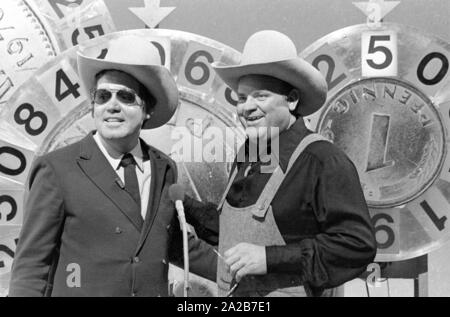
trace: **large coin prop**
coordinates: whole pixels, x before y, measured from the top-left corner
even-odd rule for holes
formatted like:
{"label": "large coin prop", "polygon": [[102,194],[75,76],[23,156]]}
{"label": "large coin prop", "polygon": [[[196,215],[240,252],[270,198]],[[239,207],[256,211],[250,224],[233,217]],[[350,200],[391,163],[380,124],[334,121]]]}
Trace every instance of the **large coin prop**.
{"label": "large coin prop", "polygon": [[327,102],[320,112],[308,118],[310,126],[331,140],[349,156],[356,166],[375,228],[378,245],[377,261],[391,261],[404,260],[425,254],[439,247],[450,238],[450,157],[448,152],[450,125],[450,75],[449,71],[450,45],[442,40],[413,28],[395,24],[383,24],[381,28],[372,29],[365,25],[352,26],[332,33],[317,41],[300,54],[322,72],[328,82],[329,92]]}
{"label": "large coin prop", "polygon": [[103,0],[27,0],[35,2],[41,14],[51,29],[56,39],[58,44],[62,51],[77,45],[87,40],[114,32],[116,29],[112,18]]}
{"label": "large coin prop", "polygon": [[102,0],[1,0],[0,6],[0,111],[18,87],[30,77],[40,67],[54,58],[59,52],[75,46],[84,41],[116,31],[110,14]]}
{"label": "large coin prop", "polygon": [[[89,100],[83,90],[77,72],[76,57],[77,47],[66,51],[40,69],[11,96],[0,114],[0,206],[0,291],[6,292],[12,260],[23,217],[24,188],[30,167],[35,157],[79,140],[94,129]],[[243,142],[243,133],[234,114],[235,99],[230,90],[215,74],[209,64],[214,60],[219,60],[225,63],[237,63],[240,56],[238,52],[218,42],[192,34],[177,31],[163,30],[135,30],[110,34],[87,42],[82,49],[85,53],[103,56],[108,48],[107,40],[131,34],[142,36],[155,45],[160,52],[163,63],[169,68],[176,79],[181,97],[181,101],[177,111],[169,123],[160,128],[142,132],[142,137],[148,142],[176,159],[180,157],[178,152],[173,150],[180,137],[189,135],[191,142],[195,142],[200,149],[215,140],[208,131],[213,129],[225,132],[230,127],[236,134],[236,142]],[[188,189],[187,194],[200,200],[218,202],[224,190],[236,148],[235,142],[223,142],[219,139],[215,146],[223,148],[224,159],[212,161],[198,160],[185,161],[178,160],[179,180]],[[174,277],[183,275],[172,268]],[[214,294],[214,289],[208,291],[205,285],[204,292]]]}
{"label": "large coin prop", "polygon": [[0,5],[0,109],[2,109],[9,98],[20,85],[24,82],[41,66],[55,57],[59,52],[59,47],[50,27],[43,18],[33,1],[11,0],[1,0]]}

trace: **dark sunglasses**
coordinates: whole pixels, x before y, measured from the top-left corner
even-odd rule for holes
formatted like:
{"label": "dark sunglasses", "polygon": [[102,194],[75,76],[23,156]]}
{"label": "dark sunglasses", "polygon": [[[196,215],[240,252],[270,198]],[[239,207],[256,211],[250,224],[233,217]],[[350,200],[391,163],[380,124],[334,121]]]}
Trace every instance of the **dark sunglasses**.
{"label": "dark sunglasses", "polygon": [[102,88],[94,91],[92,95],[94,103],[100,105],[107,103],[112,97],[115,92],[116,98],[122,103],[126,105],[136,105],[140,106],[143,104],[142,100],[135,92],[131,90],[119,89],[110,89]]}

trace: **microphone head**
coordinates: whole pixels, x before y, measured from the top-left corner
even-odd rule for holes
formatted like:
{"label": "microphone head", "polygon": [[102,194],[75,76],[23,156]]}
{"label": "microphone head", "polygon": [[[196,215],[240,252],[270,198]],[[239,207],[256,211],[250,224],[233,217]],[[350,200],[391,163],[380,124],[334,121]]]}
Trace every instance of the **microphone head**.
{"label": "microphone head", "polygon": [[183,186],[182,186],[179,184],[172,184],[169,188],[169,198],[174,202],[178,201],[179,200],[183,201],[184,199],[185,194]]}

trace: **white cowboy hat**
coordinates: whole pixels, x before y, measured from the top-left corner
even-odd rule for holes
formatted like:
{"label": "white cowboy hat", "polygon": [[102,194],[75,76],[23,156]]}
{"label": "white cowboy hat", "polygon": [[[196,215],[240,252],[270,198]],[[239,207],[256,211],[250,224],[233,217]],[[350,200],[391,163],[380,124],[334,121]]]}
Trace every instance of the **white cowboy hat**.
{"label": "white cowboy hat", "polygon": [[[163,125],[169,121],[173,115],[178,105],[178,89],[176,83],[168,69],[162,65],[160,54],[158,50],[151,42],[144,38],[132,35],[126,35],[112,40],[108,43],[107,52],[104,59],[86,56],[82,52],[78,52],[78,69],[81,82],[88,93],[96,86],[96,75],[103,70],[116,70],[124,72],[132,76],[144,86],[156,100],[150,119],[146,120],[143,125],[142,129],[151,129],[159,127]],[[145,112],[149,113],[148,107]]]}
{"label": "white cowboy hat", "polygon": [[303,59],[298,56],[296,48],[293,42],[285,35],[279,32],[270,30],[265,30],[253,34],[247,41],[245,45],[240,64],[236,65],[226,65],[219,62],[212,63],[212,66],[225,83],[235,91],[238,90],[239,79],[246,75],[264,75],[274,77],[284,81],[290,84],[300,92],[300,100],[296,110],[301,116],[306,116],[315,112],[324,104],[327,94],[327,84],[324,78],[319,71]]}

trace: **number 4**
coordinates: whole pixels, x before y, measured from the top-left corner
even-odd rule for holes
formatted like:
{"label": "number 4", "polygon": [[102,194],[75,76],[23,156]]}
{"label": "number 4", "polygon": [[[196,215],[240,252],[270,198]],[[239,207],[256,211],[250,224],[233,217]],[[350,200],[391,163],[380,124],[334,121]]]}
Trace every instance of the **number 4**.
{"label": "number 4", "polygon": [[[63,101],[62,100],[70,95],[73,95],[75,99],[81,96],[78,90],[81,86],[77,83],[73,84],[63,69],[59,69],[56,74],[56,78],[55,95],[58,101]],[[63,84],[65,85],[67,89],[63,92],[61,91],[62,85]]]}
{"label": "number 4", "polygon": [[[78,106],[87,99],[86,93],[82,90],[79,77],[68,59],[64,59],[38,76],[37,74],[37,79],[53,102],[53,105],[57,110],[60,116],[64,116],[73,109]],[[54,122],[54,119],[49,121]]]}

